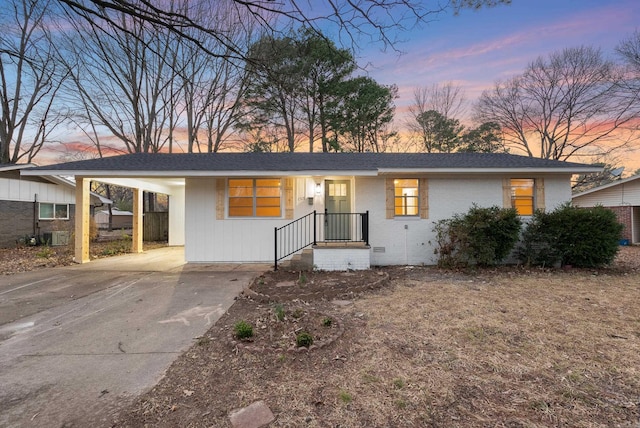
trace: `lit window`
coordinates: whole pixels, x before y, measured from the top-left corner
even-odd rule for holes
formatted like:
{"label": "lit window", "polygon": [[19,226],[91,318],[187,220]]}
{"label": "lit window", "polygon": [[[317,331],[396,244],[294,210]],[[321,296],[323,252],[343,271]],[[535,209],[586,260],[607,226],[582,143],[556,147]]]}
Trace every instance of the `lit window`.
{"label": "lit window", "polygon": [[68,204],[41,203],[39,205],[39,220],[69,219],[69,208]]}
{"label": "lit window", "polygon": [[535,179],[511,179],[511,206],[516,209],[518,215],[525,216],[532,216],[535,210],[534,190],[535,186]]}
{"label": "lit window", "polygon": [[281,217],[281,184],[279,179],[229,179],[228,196],[230,217]]}
{"label": "lit window", "polygon": [[418,179],[394,179],[394,192],[395,198],[394,207],[396,216],[417,216],[419,212],[419,206]]}

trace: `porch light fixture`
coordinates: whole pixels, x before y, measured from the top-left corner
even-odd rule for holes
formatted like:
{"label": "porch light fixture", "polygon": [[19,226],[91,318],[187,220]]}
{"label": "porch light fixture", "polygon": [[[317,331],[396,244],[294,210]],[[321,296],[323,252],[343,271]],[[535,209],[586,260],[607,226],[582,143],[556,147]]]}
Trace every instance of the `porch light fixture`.
{"label": "porch light fixture", "polygon": [[315,189],[315,193],[316,195],[320,195],[321,193],[321,183],[316,183]]}

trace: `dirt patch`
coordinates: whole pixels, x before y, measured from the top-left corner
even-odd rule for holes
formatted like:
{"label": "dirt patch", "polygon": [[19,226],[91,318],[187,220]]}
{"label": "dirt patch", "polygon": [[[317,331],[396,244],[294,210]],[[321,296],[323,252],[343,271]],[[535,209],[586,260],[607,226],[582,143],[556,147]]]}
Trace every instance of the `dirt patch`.
{"label": "dirt patch", "polygon": [[[277,417],[272,427],[403,426],[526,427],[547,426],[637,426],[640,421],[640,374],[637,361],[640,350],[640,275],[637,270],[640,248],[624,248],[615,267],[599,270],[532,270],[505,268],[467,273],[419,267],[398,267],[348,276],[341,273],[307,274],[302,282],[300,273],[265,273],[204,336],[195,340],[194,346],[174,363],[160,383],[115,419],[115,426],[230,426],[229,412],[263,399]],[[337,320],[344,331],[327,345],[310,351],[291,352],[295,330],[302,326],[320,337],[333,335],[333,328],[322,325],[325,318]],[[232,338],[234,324],[243,319],[254,326],[257,336],[248,348]],[[276,305],[283,307],[287,322],[277,320]],[[389,280],[367,288],[386,274]],[[248,349],[257,345],[270,351]],[[305,315],[294,321],[296,312]]]}

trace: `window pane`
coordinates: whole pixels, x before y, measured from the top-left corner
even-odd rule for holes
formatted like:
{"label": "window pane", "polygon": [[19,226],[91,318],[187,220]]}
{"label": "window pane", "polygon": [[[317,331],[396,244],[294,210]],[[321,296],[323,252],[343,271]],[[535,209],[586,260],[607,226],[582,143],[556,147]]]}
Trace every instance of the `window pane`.
{"label": "window pane", "polygon": [[229,187],[229,196],[232,197],[241,196],[245,197],[249,197],[253,196],[253,188],[251,187]]}
{"label": "window pane", "polygon": [[245,198],[235,197],[233,198],[229,198],[229,206],[232,207],[252,207],[253,205],[253,199],[251,198]]}
{"label": "window pane", "polygon": [[525,216],[533,215],[535,207],[534,196],[535,179],[511,179],[511,191],[512,207],[515,208],[518,214]]}
{"label": "window pane", "polygon": [[251,206],[249,207],[229,207],[229,216],[239,216],[252,217],[253,215],[253,207]]}
{"label": "window pane", "polygon": [[40,203],[40,211],[39,218],[42,219],[53,219],[54,217],[54,205],[50,203]]}
{"label": "window pane", "polygon": [[256,215],[260,217],[279,217],[281,214],[279,205],[278,207],[257,207],[256,210]]}
{"label": "window pane", "polygon": [[280,180],[278,179],[256,179],[256,186],[259,187],[280,187]]}
{"label": "window pane", "polygon": [[402,216],[413,216],[418,215],[419,211],[418,184],[418,179],[394,179],[395,210],[395,215]]}
{"label": "window pane", "polygon": [[280,205],[280,198],[256,198],[256,206],[262,206],[260,207],[269,206],[275,206],[279,207]]}
{"label": "window pane", "polygon": [[56,204],[55,207],[55,218],[58,219],[67,219],[68,217],[68,205],[62,205]]}
{"label": "window pane", "polygon": [[253,180],[251,179],[229,179],[229,187],[253,187]]}
{"label": "window pane", "polygon": [[256,188],[256,196],[260,197],[265,196],[279,197],[280,195],[280,190],[279,188],[269,187],[258,187],[260,188]]}

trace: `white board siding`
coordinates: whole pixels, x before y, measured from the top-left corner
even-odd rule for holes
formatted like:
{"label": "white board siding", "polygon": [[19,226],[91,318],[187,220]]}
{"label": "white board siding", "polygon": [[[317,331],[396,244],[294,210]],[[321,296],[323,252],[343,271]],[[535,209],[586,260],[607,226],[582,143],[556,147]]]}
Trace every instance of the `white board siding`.
{"label": "white board siding", "polygon": [[0,178],[0,200],[6,200],[26,202],[33,202],[36,194],[38,202],[62,203],[71,204],[75,204],[75,193],[73,189],[66,186],[27,180]]}
{"label": "white board siding", "polygon": [[[371,265],[436,264],[432,243],[436,240],[432,229],[436,221],[467,211],[472,203],[485,207],[502,204],[502,181],[505,176],[497,175],[479,177],[475,176],[438,178],[428,177],[429,218],[407,217],[385,218],[385,177],[348,177],[352,184],[352,212],[370,212],[370,247],[377,249],[371,253]],[[214,178],[192,178],[186,180],[185,204],[186,214],[185,258],[189,262],[273,262],[274,252],[274,228],[291,222],[285,219],[254,218],[228,219],[216,220],[216,183]],[[324,209],[324,188],[320,195],[313,195],[313,204],[309,206],[307,198],[311,181],[324,183],[324,179],[338,179],[346,177],[297,177],[294,181],[294,220],[316,210],[321,213]],[[571,199],[569,175],[549,175],[545,177],[545,205],[549,211]]]}
{"label": "white board siding", "polygon": [[[249,262],[274,263],[274,228],[282,226],[292,221],[284,218],[284,205],[281,218],[228,218],[226,209],[227,199],[225,193],[225,214],[223,219],[216,220],[216,178],[203,178],[201,179],[187,179],[185,185],[185,258],[187,262]],[[304,186],[305,178],[299,178],[294,181],[294,220],[315,210],[324,210],[320,197],[316,197],[315,205],[309,205],[305,193],[299,193],[300,186]]]}
{"label": "white board siding", "polygon": [[573,198],[573,205],[581,207],[593,207],[597,205],[601,205],[607,207],[631,205],[632,206],[640,206],[640,180],[636,180],[628,183],[624,183],[581,196],[577,196]]}

